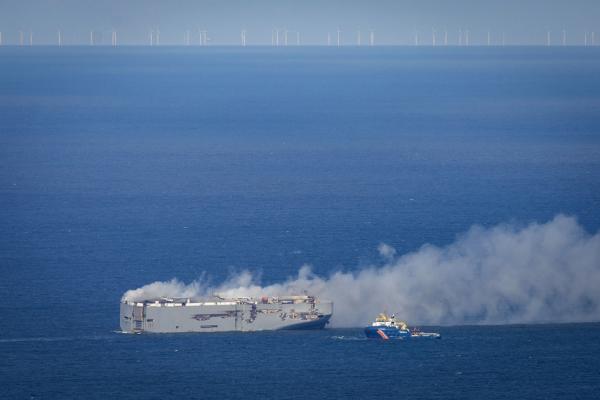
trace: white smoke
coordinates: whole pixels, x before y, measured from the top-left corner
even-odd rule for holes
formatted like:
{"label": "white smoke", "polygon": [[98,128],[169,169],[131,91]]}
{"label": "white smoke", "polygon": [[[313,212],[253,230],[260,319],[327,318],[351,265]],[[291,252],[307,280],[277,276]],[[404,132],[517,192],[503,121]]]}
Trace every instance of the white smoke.
{"label": "white smoke", "polygon": [[302,266],[297,276],[278,284],[261,286],[250,272],[236,274],[218,287],[209,287],[200,281],[186,285],[174,279],[168,282],[156,282],[125,293],[123,299],[141,299],[162,296],[173,297],[206,296],[216,292],[226,296],[258,296],[308,293],[334,302],[333,326],[342,327],[361,326],[369,322],[377,313],[386,310],[416,324],[511,323],[600,321],[600,232],[590,236],[572,217],[560,215],[545,224],[534,223],[524,227],[505,224],[488,229],[475,225],[452,244],[445,247],[426,245],[414,252],[399,256],[391,246],[383,244],[378,247],[384,263],[353,272],[338,271],[326,277],[315,276],[309,266]]}

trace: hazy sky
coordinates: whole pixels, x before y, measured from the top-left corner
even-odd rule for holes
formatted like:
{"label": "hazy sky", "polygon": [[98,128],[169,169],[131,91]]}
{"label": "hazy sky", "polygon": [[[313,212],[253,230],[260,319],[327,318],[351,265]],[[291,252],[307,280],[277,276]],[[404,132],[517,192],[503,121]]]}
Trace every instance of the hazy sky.
{"label": "hazy sky", "polygon": [[[343,44],[355,43],[358,29],[363,30],[363,42],[370,27],[376,30],[376,44],[411,44],[418,30],[421,43],[431,43],[433,27],[439,32],[438,41],[443,37],[443,31],[448,30],[450,43],[456,43],[459,29],[470,31],[471,44],[487,42],[487,30],[491,31],[493,42],[499,42],[503,31],[509,44],[541,44],[545,42],[547,30],[552,31],[552,41],[559,42],[562,30],[567,29],[568,44],[583,44],[585,33],[600,32],[600,0],[454,0],[391,0],[369,1],[314,0],[194,0],[169,1],[144,0],[0,0],[0,27],[4,44],[17,44],[20,29],[28,42],[29,32],[33,30],[34,44],[55,43],[58,29],[62,30],[64,44],[81,44],[89,42],[89,31],[94,29],[98,41],[110,44],[112,28],[117,30],[120,43],[147,44],[150,30],[159,29],[161,33],[161,44],[183,44],[186,30],[192,31],[192,40],[198,41],[197,30],[201,28],[208,30],[212,44],[239,44],[241,28],[247,29],[248,44],[270,44],[272,28],[300,31],[303,44],[325,44],[328,31],[334,37],[338,26],[342,31]],[[600,40],[600,35],[596,34],[596,45]]]}

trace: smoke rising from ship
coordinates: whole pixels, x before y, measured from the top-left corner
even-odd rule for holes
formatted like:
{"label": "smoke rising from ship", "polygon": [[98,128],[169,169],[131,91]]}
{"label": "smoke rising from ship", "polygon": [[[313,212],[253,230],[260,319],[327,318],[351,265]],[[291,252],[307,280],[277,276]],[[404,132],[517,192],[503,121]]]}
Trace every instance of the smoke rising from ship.
{"label": "smoke rising from ship", "polygon": [[339,271],[324,277],[315,275],[309,266],[302,266],[296,276],[278,284],[261,286],[253,274],[247,271],[237,274],[218,286],[212,288],[202,280],[186,284],[175,279],[165,282],[156,282],[125,293],[123,299],[145,299],[163,296],[170,297],[209,296],[215,292],[225,297],[249,296],[254,297],[306,293],[334,301],[333,327],[364,326],[379,312],[386,310],[414,324],[483,324],[600,321],[600,233],[590,234],[572,217],[559,215],[544,224],[533,223],[526,226],[504,224],[489,228],[474,226],[447,247],[425,245],[413,252],[398,256],[394,248],[386,244],[378,246],[383,262],[358,271],[347,272]]}

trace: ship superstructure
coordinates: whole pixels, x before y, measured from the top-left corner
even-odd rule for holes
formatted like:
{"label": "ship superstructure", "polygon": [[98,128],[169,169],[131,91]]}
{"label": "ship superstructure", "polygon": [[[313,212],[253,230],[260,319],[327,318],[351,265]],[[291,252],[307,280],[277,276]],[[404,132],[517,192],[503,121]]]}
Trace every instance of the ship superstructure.
{"label": "ship superstructure", "polygon": [[123,332],[134,333],[218,332],[235,331],[252,331],[290,329],[321,329],[328,323],[333,311],[333,302],[319,300],[311,295],[251,298],[225,298],[216,296],[212,299],[174,298],[160,298],[141,301],[122,300],[120,307],[120,327]]}

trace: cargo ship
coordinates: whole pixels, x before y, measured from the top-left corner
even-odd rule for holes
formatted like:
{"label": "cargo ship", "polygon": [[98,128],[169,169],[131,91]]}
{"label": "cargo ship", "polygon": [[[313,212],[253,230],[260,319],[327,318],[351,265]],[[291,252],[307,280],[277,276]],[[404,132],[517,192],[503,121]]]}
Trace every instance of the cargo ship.
{"label": "cargo ship", "polygon": [[200,332],[257,331],[291,329],[323,329],[331,318],[333,310],[333,302],[316,299],[314,296],[302,295],[298,296],[248,298],[224,298],[216,295],[213,299],[169,298],[164,297],[140,301],[122,300],[120,306],[120,326],[122,331],[128,333],[161,333]]}
{"label": "cargo ship", "polygon": [[385,313],[381,313],[371,325],[365,328],[365,335],[369,338],[373,338],[386,340],[391,339],[418,338],[441,338],[441,334],[437,333],[422,332],[418,329],[414,328],[410,329],[405,321],[397,321],[394,315],[388,317]]}

